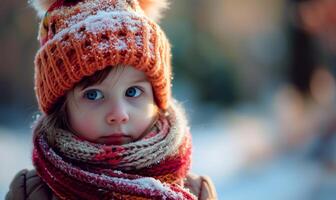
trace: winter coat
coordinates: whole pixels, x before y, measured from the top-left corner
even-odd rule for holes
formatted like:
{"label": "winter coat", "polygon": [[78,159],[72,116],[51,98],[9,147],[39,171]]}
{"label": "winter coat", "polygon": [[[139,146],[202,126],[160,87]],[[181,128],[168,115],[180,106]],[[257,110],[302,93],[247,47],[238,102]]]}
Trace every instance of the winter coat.
{"label": "winter coat", "polygon": [[[37,175],[36,170],[30,170],[24,169],[17,173],[17,174],[12,181],[10,185],[9,191],[6,196],[5,200],[59,200],[53,193],[46,183],[43,182],[41,178]],[[199,200],[210,200],[217,199],[214,185],[213,184],[209,177],[204,176],[200,176],[189,174],[184,182],[184,186],[190,190],[193,194],[197,196]]]}

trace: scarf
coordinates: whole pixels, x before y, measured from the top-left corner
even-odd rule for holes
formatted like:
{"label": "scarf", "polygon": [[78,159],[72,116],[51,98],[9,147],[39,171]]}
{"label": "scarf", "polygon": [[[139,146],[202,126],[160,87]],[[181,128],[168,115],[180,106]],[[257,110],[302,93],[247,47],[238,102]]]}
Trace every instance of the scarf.
{"label": "scarf", "polygon": [[53,139],[53,145],[51,145],[45,132],[37,133],[35,131],[33,154],[32,159],[37,172],[42,179],[60,199],[88,199],[92,200],[97,199],[165,199],[169,200],[186,199],[196,199],[196,197],[180,184],[189,171],[191,159],[191,136],[184,115],[179,108],[171,106],[168,110],[166,114],[161,114],[156,122],[145,137],[137,141],[128,144],[120,145],[107,145],[94,143],[81,139],[71,132],[61,129],[57,129]]}

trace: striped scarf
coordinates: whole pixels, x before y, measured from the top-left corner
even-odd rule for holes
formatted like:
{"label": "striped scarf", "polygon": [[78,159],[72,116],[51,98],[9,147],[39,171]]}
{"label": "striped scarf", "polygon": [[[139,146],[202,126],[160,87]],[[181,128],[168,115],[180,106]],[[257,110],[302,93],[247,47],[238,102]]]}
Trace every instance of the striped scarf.
{"label": "striped scarf", "polygon": [[60,199],[165,199],[169,200],[186,199],[197,199],[188,190],[179,184],[186,176],[190,168],[191,150],[191,136],[188,129],[185,118],[179,108],[171,107],[165,115],[161,114],[159,118],[146,137],[138,141],[123,145],[105,145],[93,143],[79,138],[73,134],[65,130],[57,129],[54,138],[54,145],[50,145],[45,133],[35,133],[33,155],[33,163],[39,175]]}

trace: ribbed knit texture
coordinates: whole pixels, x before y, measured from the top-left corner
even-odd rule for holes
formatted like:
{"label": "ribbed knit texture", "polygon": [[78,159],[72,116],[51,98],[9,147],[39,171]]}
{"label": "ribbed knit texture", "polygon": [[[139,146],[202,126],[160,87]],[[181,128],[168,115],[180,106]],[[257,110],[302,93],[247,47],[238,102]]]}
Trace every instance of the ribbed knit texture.
{"label": "ribbed knit texture", "polygon": [[82,78],[93,74],[97,71],[109,66],[126,65],[132,66],[145,73],[153,88],[155,100],[158,106],[163,110],[167,109],[171,91],[171,61],[170,45],[164,33],[156,23],[144,15],[137,1],[121,0],[86,0],[78,2],[74,5],[66,6],[62,5],[61,1],[56,1],[46,14],[40,25],[39,38],[42,46],[37,53],[35,59],[35,89],[40,109],[44,112],[48,114],[52,112],[55,104],[59,98],[64,96],[68,90],[72,89]]}
{"label": "ribbed knit texture", "polygon": [[145,138],[135,142],[123,145],[105,145],[92,143],[85,140],[80,139],[73,134],[64,130],[57,130],[58,134],[55,137],[55,142],[54,146],[49,144],[46,133],[35,133],[33,156],[33,163],[39,175],[60,199],[168,199],[172,200],[185,199],[193,199],[197,198],[179,184],[186,176],[190,168],[191,148],[191,137],[183,115],[177,108],[168,108],[168,115],[161,115],[157,122]]}

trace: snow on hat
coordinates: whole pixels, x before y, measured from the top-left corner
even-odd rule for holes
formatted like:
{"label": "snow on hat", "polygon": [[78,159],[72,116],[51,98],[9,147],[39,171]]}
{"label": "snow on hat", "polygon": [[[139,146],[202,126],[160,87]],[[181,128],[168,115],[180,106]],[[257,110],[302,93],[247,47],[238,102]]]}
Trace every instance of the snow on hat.
{"label": "snow on hat", "polygon": [[84,77],[90,76],[99,70],[103,70],[106,66],[129,65],[145,73],[152,85],[156,102],[160,109],[167,109],[171,96],[171,52],[169,42],[165,34],[156,22],[160,18],[161,10],[167,7],[167,2],[163,0],[32,0],[32,4],[42,18],[38,36],[41,46],[35,57],[35,91],[40,109],[48,115],[52,112],[56,102],[70,89]]}

